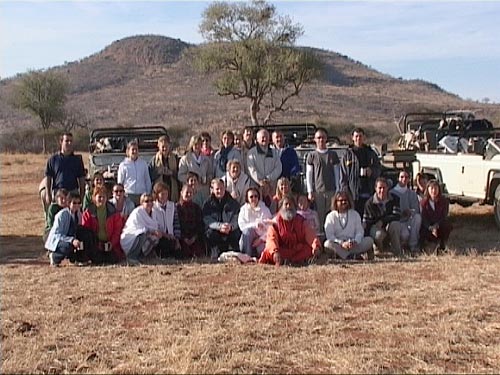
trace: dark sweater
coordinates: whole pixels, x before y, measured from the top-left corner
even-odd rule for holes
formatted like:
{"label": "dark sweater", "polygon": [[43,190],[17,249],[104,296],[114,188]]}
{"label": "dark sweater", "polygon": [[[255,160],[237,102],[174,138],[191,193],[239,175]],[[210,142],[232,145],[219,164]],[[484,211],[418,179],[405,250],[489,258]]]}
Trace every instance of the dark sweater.
{"label": "dark sweater", "polygon": [[401,216],[399,204],[399,199],[397,196],[389,195],[388,199],[385,204],[379,203],[374,194],[366,201],[363,217],[363,222],[366,226],[365,233],[369,233],[371,228],[376,222],[381,221],[385,225],[393,221],[399,221]]}

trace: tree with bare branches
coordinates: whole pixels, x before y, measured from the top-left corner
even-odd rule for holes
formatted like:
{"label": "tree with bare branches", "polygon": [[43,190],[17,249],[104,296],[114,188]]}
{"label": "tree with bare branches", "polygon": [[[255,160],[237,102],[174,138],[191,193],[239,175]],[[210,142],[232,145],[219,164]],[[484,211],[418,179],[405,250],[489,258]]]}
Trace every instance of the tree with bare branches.
{"label": "tree with bare branches", "polygon": [[46,140],[47,132],[55,123],[64,119],[65,113],[64,108],[69,85],[68,80],[60,74],[50,71],[28,71],[20,80],[15,89],[11,102],[15,107],[26,111],[39,118],[41,127],[43,131],[43,152],[46,153]]}
{"label": "tree with bare branches", "polygon": [[263,123],[268,123],[275,112],[284,111],[290,108],[288,103],[291,98],[298,96],[304,86],[319,75],[322,69],[322,65],[315,53],[295,47],[296,40],[304,33],[301,24],[293,23],[289,17],[278,15],[274,6],[260,0],[248,3],[213,2],[205,9],[200,27],[200,32],[206,41],[195,53],[195,65],[202,73],[216,73],[215,87],[219,95],[240,99],[245,98],[250,101],[250,117],[253,125],[259,125],[258,114],[264,108],[267,112]]}

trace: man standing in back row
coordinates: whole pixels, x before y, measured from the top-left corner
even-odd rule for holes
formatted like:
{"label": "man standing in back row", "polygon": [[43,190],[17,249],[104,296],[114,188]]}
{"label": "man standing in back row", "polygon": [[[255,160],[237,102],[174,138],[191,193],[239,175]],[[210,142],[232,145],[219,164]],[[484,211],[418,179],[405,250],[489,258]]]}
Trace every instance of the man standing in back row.
{"label": "man standing in back row", "polygon": [[270,147],[269,131],[261,128],[257,133],[256,145],[248,152],[247,161],[247,166],[249,175],[258,186],[261,187],[269,183],[273,192],[276,187],[276,183],[282,171],[282,166],[278,152],[276,149]]}
{"label": "man standing in back row", "polygon": [[68,132],[60,135],[60,151],[52,156],[48,159],[45,171],[45,202],[48,207],[52,201],[56,191],[63,188],[70,192],[75,192],[79,194],[81,198],[85,195],[85,173],[83,161],[81,155],[75,155],[73,151],[73,134]]}
{"label": "man standing in back row", "polygon": [[355,128],[352,133],[353,144],[351,144],[343,157],[340,166],[340,184],[342,190],[349,191],[355,203],[355,208],[362,218],[366,201],[373,195],[374,191],[375,182],[381,173],[380,163],[377,155],[371,147],[365,144],[365,131],[361,128]]}
{"label": "man standing in back row", "polygon": [[326,216],[329,210],[331,199],[337,190],[339,174],[339,165],[340,161],[336,151],[328,149],[327,144],[328,135],[326,129],[322,128],[318,128],[315,133],[315,137],[316,149],[307,155],[306,166],[306,183],[308,198],[311,202],[315,202],[320,222],[320,228],[323,228]]}
{"label": "man standing in back row", "polygon": [[292,187],[292,191],[296,192],[300,192],[300,175],[301,169],[296,151],[291,147],[286,145],[285,141],[285,137],[284,133],[280,130],[275,130],[272,134],[272,140],[273,146],[278,152],[282,166],[282,171],[280,177],[284,177],[288,178],[291,182]]}

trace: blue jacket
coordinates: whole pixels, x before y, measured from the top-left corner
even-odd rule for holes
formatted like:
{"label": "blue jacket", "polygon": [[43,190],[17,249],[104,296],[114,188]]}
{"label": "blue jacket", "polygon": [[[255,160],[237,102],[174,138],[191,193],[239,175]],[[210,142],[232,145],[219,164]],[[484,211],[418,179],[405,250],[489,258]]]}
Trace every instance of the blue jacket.
{"label": "blue jacket", "polygon": [[293,176],[300,175],[301,169],[296,151],[290,147],[286,147],[282,152],[280,158],[282,165],[282,170],[281,177],[285,177],[289,179]]}
{"label": "blue jacket", "polygon": [[[71,242],[76,238],[73,236],[69,236],[70,225],[72,219],[71,214],[69,208],[64,208],[57,213],[54,220],[54,223],[48,235],[47,239],[45,243],[45,248],[50,251],[55,251],[59,242],[60,241],[67,242]],[[79,217],[79,222],[81,219],[81,215],[82,214],[78,213]]]}

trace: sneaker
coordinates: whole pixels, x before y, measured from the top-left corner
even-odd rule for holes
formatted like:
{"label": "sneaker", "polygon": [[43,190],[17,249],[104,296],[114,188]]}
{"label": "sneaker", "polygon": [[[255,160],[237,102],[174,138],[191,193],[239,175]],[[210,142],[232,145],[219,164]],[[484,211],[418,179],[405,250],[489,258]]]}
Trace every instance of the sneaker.
{"label": "sneaker", "polygon": [[89,260],[87,261],[75,261],[74,265],[78,267],[85,267],[90,265],[91,263],[91,261]]}
{"label": "sneaker", "polygon": [[127,266],[131,266],[132,267],[141,265],[141,262],[139,260],[135,259],[127,259]]}
{"label": "sneaker", "polygon": [[54,258],[53,257],[53,252],[49,252],[48,257],[49,257],[50,265],[50,266],[55,267],[59,267],[60,264],[55,262]]}

